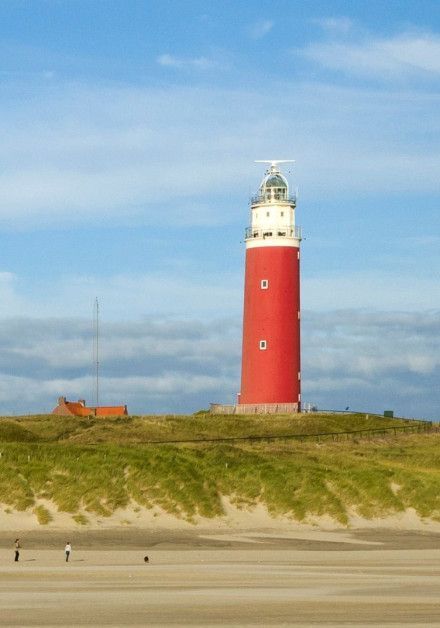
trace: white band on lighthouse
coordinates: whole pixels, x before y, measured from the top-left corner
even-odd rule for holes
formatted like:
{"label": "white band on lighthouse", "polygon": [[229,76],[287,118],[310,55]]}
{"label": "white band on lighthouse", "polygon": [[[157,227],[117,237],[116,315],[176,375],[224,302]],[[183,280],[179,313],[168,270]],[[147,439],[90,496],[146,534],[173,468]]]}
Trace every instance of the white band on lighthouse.
{"label": "white band on lighthouse", "polygon": [[258,163],[270,163],[256,195],[252,197],[250,202],[251,208],[250,226],[246,229],[245,238],[247,248],[282,246],[298,247],[301,240],[301,230],[295,223],[296,194],[290,194],[288,183],[278,168],[279,163],[290,162],[294,160],[259,160]]}

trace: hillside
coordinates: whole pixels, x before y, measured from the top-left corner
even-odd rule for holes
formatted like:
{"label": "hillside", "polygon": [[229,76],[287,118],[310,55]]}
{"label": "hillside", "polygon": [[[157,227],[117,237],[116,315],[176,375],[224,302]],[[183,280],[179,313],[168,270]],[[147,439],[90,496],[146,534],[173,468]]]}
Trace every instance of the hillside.
{"label": "hillside", "polygon": [[[355,515],[368,519],[402,513],[411,508],[422,518],[440,521],[440,437],[438,433],[404,433],[400,429],[413,430],[423,427],[414,422],[373,416],[317,414],[289,417],[231,417],[202,415],[187,417],[139,417],[115,419],[75,419],[45,416],[0,419],[0,495],[2,526],[15,525],[26,517],[43,524],[55,525],[62,520],[64,525],[104,525],[110,521],[134,525],[145,523],[145,512],[158,526],[167,512],[178,521],[195,523],[223,517],[229,508],[244,512],[261,507],[273,517],[284,517],[303,522],[316,521],[323,516],[340,525],[348,525]],[[359,432],[353,436],[337,439],[315,435],[334,432]],[[314,436],[305,440],[289,437],[295,435]]]}

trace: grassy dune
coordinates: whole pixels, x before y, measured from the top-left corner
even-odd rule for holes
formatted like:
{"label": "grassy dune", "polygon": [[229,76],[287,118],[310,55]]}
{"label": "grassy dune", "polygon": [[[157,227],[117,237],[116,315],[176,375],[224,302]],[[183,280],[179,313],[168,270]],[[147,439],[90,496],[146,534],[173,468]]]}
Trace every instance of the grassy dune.
{"label": "grassy dune", "polygon": [[440,520],[440,438],[439,433],[389,436],[324,442],[283,440],[164,444],[155,444],[151,441],[274,435],[303,434],[395,427],[412,423],[363,415],[317,415],[292,417],[147,417],[112,419],[74,419],[49,416],[0,419],[0,503],[12,510],[33,509],[40,524],[49,523],[51,516],[38,501],[51,500],[60,511],[71,513],[73,521],[85,524],[91,514],[106,517],[134,502],[145,507],[159,506],[168,512],[190,521],[197,516],[214,517],[223,515],[221,496],[227,496],[240,508],[263,502],[273,515],[286,515],[301,521],[312,515],[329,515],[345,525],[352,510],[367,518],[398,513],[411,506],[422,516]]}
{"label": "grassy dune", "polygon": [[254,436],[280,436],[296,434],[313,434],[408,426],[417,424],[410,420],[384,418],[376,415],[316,413],[292,415],[273,415],[269,417],[253,416],[229,416],[200,413],[190,416],[171,416],[122,417],[105,419],[60,417],[46,415],[0,419],[0,442],[51,442],[85,444],[108,443],[123,444],[132,444],[159,441],[169,441],[226,438],[240,438]]}

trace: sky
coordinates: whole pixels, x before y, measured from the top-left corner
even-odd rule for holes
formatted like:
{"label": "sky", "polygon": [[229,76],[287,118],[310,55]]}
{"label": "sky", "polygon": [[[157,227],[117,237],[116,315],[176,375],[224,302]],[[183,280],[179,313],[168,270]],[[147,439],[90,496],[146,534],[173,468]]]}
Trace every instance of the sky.
{"label": "sky", "polygon": [[249,221],[249,196],[257,190],[265,170],[257,159],[295,159],[284,172],[298,193],[297,223],[302,226],[302,399],[324,409],[350,409],[380,413],[389,408],[402,416],[440,420],[440,3],[436,0],[331,0],[214,1],[210,0],[10,0],[0,5],[0,415],[50,412],[59,396],[95,402],[93,309],[96,297],[100,307],[100,404],[127,404],[131,413],[192,413],[214,402],[233,403],[240,386],[241,334],[244,267],[244,230]]}

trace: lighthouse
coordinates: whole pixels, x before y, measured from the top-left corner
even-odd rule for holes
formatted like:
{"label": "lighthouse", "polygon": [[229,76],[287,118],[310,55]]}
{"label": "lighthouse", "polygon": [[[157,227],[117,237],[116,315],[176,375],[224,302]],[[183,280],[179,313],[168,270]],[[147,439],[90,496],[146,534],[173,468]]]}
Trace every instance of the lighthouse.
{"label": "lighthouse", "polygon": [[246,251],[243,325],[241,388],[237,401],[236,413],[253,413],[298,412],[301,406],[300,334],[300,251],[301,231],[295,222],[296,194],[290,192],[288,183],[279,166],[289,160],[274,160],[260,163],[269,164],[257,193],[250,200],[250,225],[246,230],[245,239]]}

